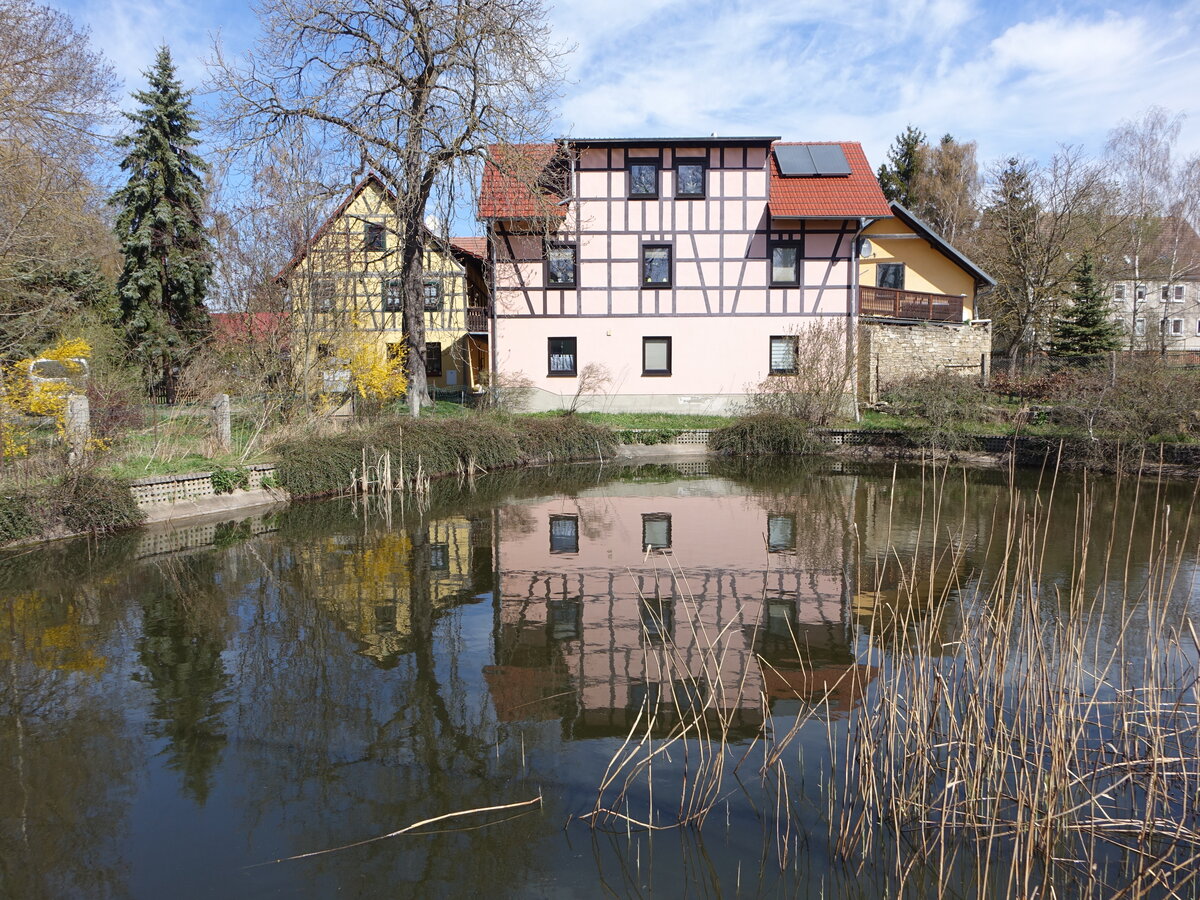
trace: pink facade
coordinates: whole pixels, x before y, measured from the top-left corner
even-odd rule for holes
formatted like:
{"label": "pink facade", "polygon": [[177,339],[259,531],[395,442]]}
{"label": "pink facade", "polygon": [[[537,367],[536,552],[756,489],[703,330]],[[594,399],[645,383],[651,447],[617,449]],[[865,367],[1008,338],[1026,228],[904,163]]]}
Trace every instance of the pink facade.
{"label": "pink facade", "polygon": [[703,703],[707,717],[726,716],[734,725],[757,726],[774,700],[819,698],[833,688],[832,708],[850,705],[870,673],[854,663],[849,640],[850,579],[847,547],[841,530],[813,533],[830,509],[847,516],[853,497],[823,498],[822,512],[804,509],[804,499],[789,498],[779,509],[754,496],[728,496],[721,482],[696,481],[683,493],[657,485],[632,487],[629,496],[587,496],[541,500],[517,506],[499,525],[497,563],[500,572],[497,662],[486,674],[501,719],[569,718],[578,732],[621,732],[643,708],[655,712],[662,727],[673,723],[679,704]]}
{"label": "pink facade", "polygon": [[581,372],[592,363],[603,366],[609,381],[603,391],[590,398],[592,408],[725,412],[772,374],[772,338],[802,337],[811,322],[831,319],[846,323],[847,340],[853,333],[857,236],[868,219],[849,201],[835,215],[772,217],[772,138],[648,141],[563,141],[547,171],[556,171],[562,198],[543,216],[494,216],[487,220],[494,268],[495,364],[499,377],[521,375],[533,382],[538,408],[556,408],[577,392]]}

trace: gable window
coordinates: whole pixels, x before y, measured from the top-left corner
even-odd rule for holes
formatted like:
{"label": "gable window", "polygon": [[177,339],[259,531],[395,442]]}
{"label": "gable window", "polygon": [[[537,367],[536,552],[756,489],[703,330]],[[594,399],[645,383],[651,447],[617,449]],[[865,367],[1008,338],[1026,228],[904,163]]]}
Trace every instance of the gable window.
{"label": "gable window", "polygon": [[676,165],[676,198],[705,198],[705,174],[706,168],[704,160],[679,159]]}
{"label": "gable window", "polygon": [[776,285],[793,285],[799,283],[799,250],[798,245],[794,244],[778,244],[773,246],[771,250],[771,284]]}
{"label": "gable window", "polygon": [[770,336],[769,375],[794,375],[797,370],[798,337],[794,335],[787,335],[783,336]]}
{"label": "gable window", "polygon": [[665,244],[643,244],[642,249],[642,283],[644,287],[670,287],[672,283],[672,246]]}
{"label": "gable window", "polygon": [[550,553],[577,553],[579,549],[578,532],[578,517],[573,515],[551,515],[549,519],[550,539]]}
{"label": "gable window", "polygon": [[550,244],[547,248],[547,285],[559,287],[574,287],[577,282],[577,249],[575,244]]}
{"label": "gable window", "polygon": [[642,549],[667,549],[671,547],[672,536],[671,532],[672,528],[671,515],[664,513],[642,514],[643,525],[642,540]]}
{"label": "gable window", "polygon": [[443,292],[441,279],[429,278],[424,280],[422,287],[423,304],[425,312],[433,312],[442,310],[443,298]]}
{"label": "gable window", "polygon": [[643,376],[671,376],[672,354],[672,339],[668,337],[643,337]]}
{"label": "gable window", "polygon": [[629,199],[641,198],[655,199],[658,195],[658,164],[656,160],[634,160],[629,163]]}
{"label": "gable window", "polygon": [[575,376],[577,372],[577,339],[573,337],[548,338],[548,376]]}
{"label": "gable window", "polygon": [[903,263],[881,263],[876,266],[877,282],[877,287],[898,290],[904,290],[904,271],[905,267]]}
{"label": "gable window", "polygon": [[386,234],[384,226],[381,224],[367,221],[364,225],[364,249],[370,252],[382,252],[386,250]]}
{"label": "gable window", "polygon": [[383,295],[383,307],[385,312],[403,312],[403,283],[399,280],[388,280],[384,282]]}
{"label": "gable window", "polygon": [[1114,284],[1114,299],[1118,300],[1122,300],[1126,299],[1126,285],[1123,283]]}
{"label": "gable window", "polygon": [[429,377],[440,377],[442,374],[442,348],[440,342],[426,342],[426,350],[425,363],[426,375]]}

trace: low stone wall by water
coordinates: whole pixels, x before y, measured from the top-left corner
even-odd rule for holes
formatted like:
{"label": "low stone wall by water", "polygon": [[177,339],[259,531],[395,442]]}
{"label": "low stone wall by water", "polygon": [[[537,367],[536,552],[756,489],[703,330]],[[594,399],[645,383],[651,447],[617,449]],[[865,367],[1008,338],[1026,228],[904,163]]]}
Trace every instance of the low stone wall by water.
{"label": "low stone wall by water", "polygon": [[[137,506],[144,508],[158,504],[194,500],[219,496],[212,482],[211,471],[186,474],[148,477],[131,482],[130,488]],[[256,491],[262,488],[263,479],[274,476],[275,464],[255,464],[246,467],[249,471],[248,491]]]}

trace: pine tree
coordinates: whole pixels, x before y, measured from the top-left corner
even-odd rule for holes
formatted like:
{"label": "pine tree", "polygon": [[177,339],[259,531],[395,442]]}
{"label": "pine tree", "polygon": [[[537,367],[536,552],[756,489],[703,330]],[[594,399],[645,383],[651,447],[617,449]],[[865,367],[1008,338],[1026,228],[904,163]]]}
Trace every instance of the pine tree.
{"label": "pine tree", "polygon": [[1109,302],[1103,291],[1090,255],[1085,255],[1076,270],[1074,288],[1070,296],[1070,303],[1063,315],[1054,320],[1050,349],[1051,356],[1088,358],[1117,349],[1121,344],[1118,326],[1112,321]]}
{"label": "pine tree", "polygon": [[885,196],[889,202],[898,202],[905,207],[912,208],[913,202],[912,186],[925,164],[925,157],[928,151],[925,134],[910,124],[896,139],[889,150],[887,163],[881,164],[877,174],[878,180]]}
{"label": "pine tree", "polygon": [[151,380],[173,384],[173,372],[211,328],[204,302],[211,273],[208,238],[203,225],[204,191],[201,175],[208,167],[192,149],[200,142],[193,136],[198,127],[191,113],[190,94],[182,90],[168,47],[159,48],[153,67],[146,74],[150,89],[133,93],[141,108],[125,116],[136,126],[133,132],[119,139],[116,145],[127,152],[120,166],[128,175],[128,182],[110,200],[120,209],[115,228],[125,262],[117,286],[127,343]]}

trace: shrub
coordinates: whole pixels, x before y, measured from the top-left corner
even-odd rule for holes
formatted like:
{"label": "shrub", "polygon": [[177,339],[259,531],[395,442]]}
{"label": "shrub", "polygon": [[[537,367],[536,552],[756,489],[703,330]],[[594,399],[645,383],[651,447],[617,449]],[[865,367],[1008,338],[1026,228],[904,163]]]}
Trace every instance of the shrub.
{"label": "shrub", "polygon": [[941,449],[960,449],[969,441],[966,432],[969,425],[990,418],[985,406],[986,393],[973,379],[950,374],[942,374],[904,380],[885,391],[882,397],[897,415],[921,420],[921,424],[911,429],[914,437],[920,445]]}
{"label": "shrub", "polygon": [[99,534],[132,527],[144,520],[144,513],[138,508],[127,483],[91,475],[74,473],[60,481],[0,499],[0,543],[39,537],[51,538],[65,534]]}
{"label": "shrub", "polygon": [[1053,398],[1055,403],[1054,418],[1057,424],[1086,433],[1094,441],[1103,435],[1131,443],[1184,439],[1198,434],[1196,415],[1197,377],[1193,372],[1169,367],[1159,358],[1125,357],[1118,361],[1115,385],[1109,372],[1101,369],[1082,371],[1059,387]]}
{"label": "shrub", "polygon": [[210,476],[214,491],[217,495],[232,493],[236,490],[246,490],[249,486],[250,474],[248,469],[240,466],[228,468],[217,467],[212,470]]}
{"label": "shrub", "polygon": [[760,413],[735,420],[731,425],[712,431],[708,446],[715,452],[733,455],[787,454],[792,455],[813,453],[820,449],[822,442],[813,432],[810,425],[796,417],[774,413]]}
{"label": "shrub", "polygon": [[847,406],[852,378],[852,358],[847,352],[846,325],[839,321],[819,320],[808,325],[793,329],[787,337],[792,341],[792,374],[770,375],[750,391],[749,408],[751,414],[768,414],[794,417],[815,425],[826,425],[838,418]]}

